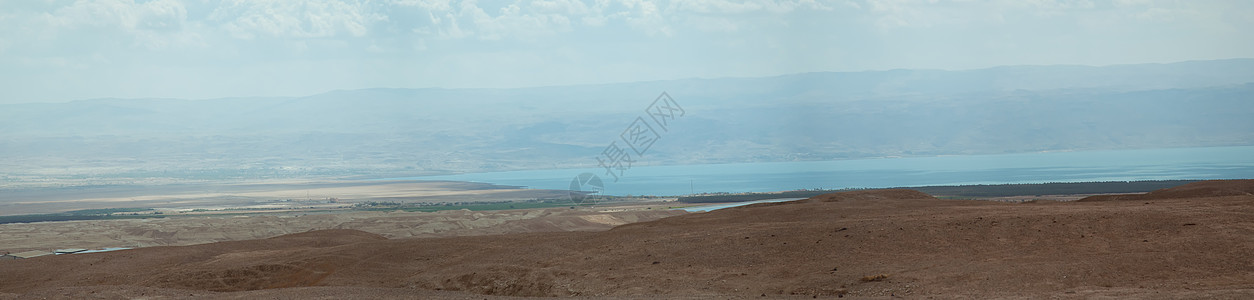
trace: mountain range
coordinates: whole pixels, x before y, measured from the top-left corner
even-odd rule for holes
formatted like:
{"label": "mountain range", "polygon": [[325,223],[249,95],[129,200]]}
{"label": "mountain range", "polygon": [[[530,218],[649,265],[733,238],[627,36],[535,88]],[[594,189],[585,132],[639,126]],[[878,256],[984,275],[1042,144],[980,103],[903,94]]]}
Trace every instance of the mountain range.
{"label": "mountain range", "polygon": [[850,159],[876,157],[952,155],[1085,150],[1254,145],[1254,58],[1171,63],[1104,66],[1012,66],[973,70],[901,70],[809,73],[757,78],[688,79],[614,84],[501,89],[385,89],[343,90],[302,97],[203,99],[91,99],[65,103],[0,104],[0,189],[56,179],[144,181],[327,177],[386,177],[529,169],[594,167],[598,156],[637,119],[650,120],[645,110],[665,91],[682,109],[665,129],[655,128],[659,138],[634,164],[659,165]]}

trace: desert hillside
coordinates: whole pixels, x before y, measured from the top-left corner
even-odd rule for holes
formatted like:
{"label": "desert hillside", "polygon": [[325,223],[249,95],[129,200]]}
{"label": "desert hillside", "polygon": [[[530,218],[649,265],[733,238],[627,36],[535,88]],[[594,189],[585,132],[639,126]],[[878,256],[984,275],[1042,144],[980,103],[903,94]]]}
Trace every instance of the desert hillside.
{"label": "desert hillside", "polygon": [[939,199],[911,190],[885,190],[833,193],[793,202],[760,204],[624,225],[606,231],[539,233],[458,237],[390,239],[356,230],[320,230],[265,239],[186,246],[154,247],[115,252],[35,258],[0,264],[0,298],[36,297],[101,298],[169,297],[338,299],[343,298],[496,298],[500,296],[714,298],[908,297],[1149,298],[1254,298],[1254,196],[1248,192],[1254,180],[1203,182],[1110,201],[1010,203]]}
{"label": "desert hillside", "polygon": [[1175,187],[1158,190],[1142,194],[1116,195],[1101,195],[1088,197],[1078,200],[1083,202],[1100,201],[1123,200],[1145,200],[1168,199],[1177,199],[1207,197],[1238,196],[1249,196],[1254,195],[1254,180],[1212,180],[1190,183]]}

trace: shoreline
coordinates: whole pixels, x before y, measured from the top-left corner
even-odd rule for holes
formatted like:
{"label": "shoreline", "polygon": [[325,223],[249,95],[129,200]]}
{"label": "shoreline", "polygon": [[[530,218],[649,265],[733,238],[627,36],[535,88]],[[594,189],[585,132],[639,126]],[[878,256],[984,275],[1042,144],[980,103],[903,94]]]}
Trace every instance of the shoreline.
{"label": "shoreline", "polygon": [[[177,198],[178,194],[164,195],[173,199],[155,195],[152,201],[123,201],[103,202],[87,207],[80,206],[73,210],[62,210],[0,216],[0,224],[87,220],[140,219],[218,215],[252,216],[297,213],[330,213],[391,210],[418,211],[432,211],[466,209],[478,211],[580,206],[565,200],[567,191],[531,189],[474,182],[427,181],[404,182],[400,181],[355,183],[339,181],[333,182],[295,184],[289,183],[282,184],[283,191],[266,191],[258,185],[218,185],[223,186],[245,186],[250,191],[233,194],[228,191],[217,197],[208,197],[191,200]],[[916,190],[945,199],[976,199],[1012,202],[1039,200],[1069,201],[1078,199],[1075,195],[1139,193],[1195,182],[1201,180],[1146,180],[1142,181],[1106,181],[1053,183],[893,187]],[[627,196],[607,195],[601,199],[607,203],[636,203],[673,201],[683,204],[715,204],[786,198],[806,198],[833,192],[877,189],[844,189],[840,190],[802,190],[756,193],[715,193],[681,196]],[[292,186],[321,191],[340,190],[364,196],[342,198],[313,193],[305,199],[279,198],[274,196],[303,191]],[[48,207],[81,204],[86,202],[72,201],[52,203],[31,203]],[[15,205],[4,202],[0,207]]]}

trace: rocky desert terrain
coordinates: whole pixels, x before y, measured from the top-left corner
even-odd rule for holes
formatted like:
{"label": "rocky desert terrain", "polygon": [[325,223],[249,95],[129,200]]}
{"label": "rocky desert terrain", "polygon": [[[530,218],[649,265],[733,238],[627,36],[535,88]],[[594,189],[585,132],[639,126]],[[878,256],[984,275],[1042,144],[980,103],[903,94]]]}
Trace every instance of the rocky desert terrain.
{"label": "rocky desert terrain", "polygon": [[179,246],[165,246],[101,253],[41,257],[0,263],[0,299],[52,298],[363,299],[395,298],[492,299],[517,297],[746,299],[771,298],[1165,298],[1248,299],[1254,296],[1254,180],[1200,182],[1140,195],[1100,196],[1072,202],[1039,201],[1024,203],[940,199],[912,190],[880,190],[833,193],[796,201],[752,205],[628,224],[601,231],[540,232],[428,238],[393,237],[352,229],[317,230],[262,239]]}

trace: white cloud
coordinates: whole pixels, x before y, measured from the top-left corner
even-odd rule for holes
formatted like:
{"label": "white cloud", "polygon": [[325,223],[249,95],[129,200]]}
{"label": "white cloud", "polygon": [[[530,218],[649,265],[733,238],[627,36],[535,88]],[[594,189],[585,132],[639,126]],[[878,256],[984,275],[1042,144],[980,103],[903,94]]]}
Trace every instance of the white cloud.
{"label": "white cloud", "polygon": [[477,7],[463,6],[462,15],[468,17],[478,30],[478,39],[497,40],[508,37],[523,39],[529,39],[541,36],[548,36],[558,33],[572,30],[569,18],[565,15],[559,13],[523,12],[523,8],[513,3],[500,9],[498,14],[492,15]]}
{"label": "white cloud", "polygon": [[770,18],[782,18],[781,14],[804,10],[823,11],[833,10],[826,1],[806,0],[752,0],[746,1],[708,0],[660,1],[634,0],[600,0],[590,1],[568,0],[550,0],[518,1],[491,10],[475,1],[438,1],[400,0],[393,4],[422,9],[430,23],[418,25],[410,31],[418,34],[445,39],[473,38],[483,40],[532,40],[589,28],[622,25],[649,36],[666,37],[681,31],[680,25],[690,26],[699,31],[734,32],[756,21],[743,18],[748,14],[764,13]]}
{"label": "white cloud", "polygon": [[418,34],[427,35],[449,39],[458,39],[471,36],[473,32],[462,29],[458,21],[458,17],[453,11],[437,12],[428,12],[428,18],[430,21],[431,25],[412,29],[411,31]]}
{"label": "white cloud", "polygon": [[49,13],[43,14],[40,20],[49,35],[71,35],[81,33],[85,31],[100,34],[117,34],[131,37],[133,45],[149,49],[160,49],[171,47],[203,44],[201,38],[198,34],[186,31],[187,21],[187,11],[180,2],[172,0],[159,0],[136,4],[133,0],[104,0],[102,1],[78,1]]}
{"label": "white cloud", "polygon": [[[311,94],[329,89],[370,87],[371,83],[388,86],[496,87],[525,84],[558,84],[698,77],[752,76],[814,71],[901,68],[967,68],[1006,64],[1109,64],[1254,56],[1254,43],[1245,37],[1254,25],[1254,0],[1181,1],[1177,0],[516,0],[505,1],[441,0],[31,0],[0,0],[0,76],[15,80],[0,81],[0,99],[67,98],[157,96],[149,82],[180,83],[170,78],[195,78],[182,87],[163,86],[164,96],[199,98],[220,96],[285,95]],[[265,77],[237,71],[248,68],[305,79],[321,84],[294,84],[282,91],[266,90]],[[318,72],[349,66],[361,72]],[[73,86],[82,88],[39,89],[35,86]],[[441,63],[450,59],[467,63],[461,65]],[[338,80],[358,82],[351,86]]]}
{"label": "white cloud", "polygon": [[408,6],[419,7],[430,10],[438,10],[445,11],[450,10],[450,0],[393,0],[389,2],[394,5],[403,6]]}
{"label": "white cloud", "polygon": [[81,1],[59,9],[52,13],[45,16],[52,25],[64,28],[76,28],[92,26],[99,27],[107,27],[114,26],[130,30],[142,29],[147,30],[164,30],[177,29],[181,27],[186,17],[186,12],[179,2],[167,0],[161,0],[138,4],[128,0],[111,0],[109,1]]}
{"label": "white cloud", "polygon": [[866,3],[870,12],[878,16],[875,25],[881,28],[892,28],[914,26],[930,26],[933,22],[934,17],[928,15],[938,13],[929,7],[935,4],[935,1],[888,0],[867,0]]}
{"label": "white cloud", "polygon": [[596,27],[599,27],[607,25],[611,17],[606,10],[613,3],[609,0],[595,0],[594,4],[590,7],[588,7],[588,13],[582,16],[581,19],[585,25]]}
{"label": "white cloud", "polygon": [[1151,4],[1153,0],[1113,0],[1113,4],[1118,7],[1135,6]]}
{"label": "white cloud", "polygon": [[1181,19],[1192,19],[1199,20],[1203,18],[1209,18],[1213,19],[1219,16],[1205,16],[1201,14],[1191,4],[1202,3],[1200,2],[1187,2],[1144,0],[1114,0],[1113,5],[1121,9],[1121,15],[1127,17],[1148,21],[1161,21],[1166,22],[1175,21]]}
{"label": "white cloud", "polygon": [[881,29],[941,27],[955,25],[982,24],[1001,24],[1007,21],[1006,17],[1010,15],[1016,17],[1030,17],[1038,19],[1060,18],[1065,19],[1083,18],[1108,12],[1099,8],[1095,3],[1089,0],[1014,0],[992,1],[952,0],[864,0],[866,5],[850,5],[854,7],[864,7],[875,19],[875,25]]}
{"label": "white cloud", "polygon": [[772,25],[787,24],[790,18],[789,13],[808,11],[827,12],[835,9],[818,1],[812,0],[748,0],[742,1],[720,0],[691,0],[689,1],[672,1],[668,7],[663,11],[663,15],[669,16],[667,20],[681,20],[683,25],[688,26],[701,32],[711,32],[732,33],[740,31],[744,28],[752,28]]}
{"label": "white cloud", "polygon": [[551,14],[576,15],[583,15],[588,14],[591,12],[589,7],[583,2],[575,0],[538,0],[528,3],[537,13]]}
{"label": "white cloud", "polygon": [[622,0],[621,4],[625,6],[628,10],[623,15],[626,21],[630,26],[647,34],[653,36],[670,36],[674,34],[674,30],[669,26],[668,22],[654,2],[643,0]]}
{"label": "white cloud", "polygon": [[1090,0],[1025,0],[1020,3],[1023,3],[1030,7],[1038,9],[1059,10],[1088,9],[1095,8],[1095,4]]}
{"label": "white cloud", "polygon": [[602,25],[608,19],[598,15],[600,4],[594,7],[590,7],[582,2],[571,0],[555,0],[508,4],[496,10],[490,11],[480,7],[476,1],[463,1],[451,6],[447,1],[439,3],[422,2],[405,4],[426,10],[430,23],[411,30],[411,32],[446,39],[476,38],[482,40],[502,40],[506,39],[529,40],[573,31],[577,23],[571,20],[580,20],[585,24]]}
{"label": "white cloud", "polygon": [[261,1],[234,0],[223,2],[208,18],[222,23],[222,27],[235,37],[244,39],[265,38],[322,38],[346,35],[354,37],[365,36],[374,23],[387,21],[387,17],[371,11],[365,3],[356,1],[318,0],[320,1]]}
{"label": "white cloud", "polygon": [[832,8],[814,0],[747,0],[743,1],[721,0],[688,0],[684,1],[675,1],[671,2],[671,9],[678,11],[687,11],[705,14],[740,14],[760,12],[767,12],[776,14],[787,13],[800,9],[819,10],[832,10]]}

